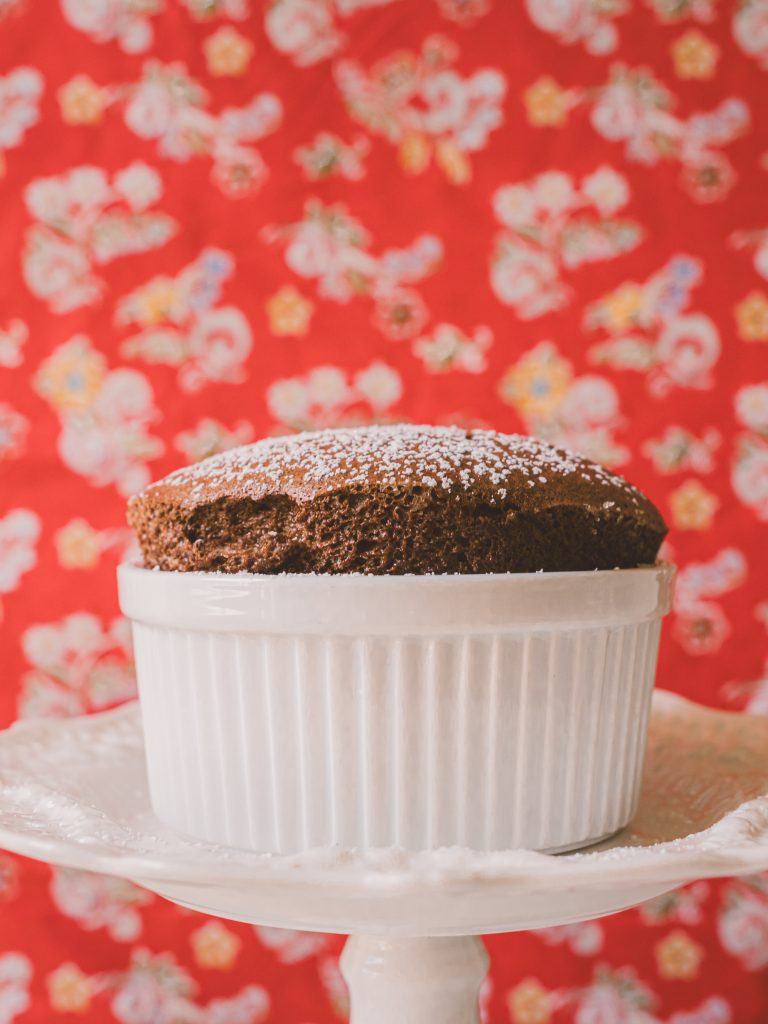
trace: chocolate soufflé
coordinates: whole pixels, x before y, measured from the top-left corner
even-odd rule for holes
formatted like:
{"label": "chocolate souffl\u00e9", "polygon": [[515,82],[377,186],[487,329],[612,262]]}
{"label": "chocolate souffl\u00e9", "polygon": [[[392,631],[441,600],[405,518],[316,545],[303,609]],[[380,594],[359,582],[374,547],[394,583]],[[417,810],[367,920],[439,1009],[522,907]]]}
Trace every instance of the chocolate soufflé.
{"label": "chocolate souffl\u00e9", "polygon": [[531,437],[449,427],[391,425],[321,431],[271,438],[216,455],[173,473],[130,500],[128,518],[138,536],[145,567],[159,570],[263,573],[466,574],[598,570],[654,564],[667,528],[656,507],[631,484],[595,463]]}

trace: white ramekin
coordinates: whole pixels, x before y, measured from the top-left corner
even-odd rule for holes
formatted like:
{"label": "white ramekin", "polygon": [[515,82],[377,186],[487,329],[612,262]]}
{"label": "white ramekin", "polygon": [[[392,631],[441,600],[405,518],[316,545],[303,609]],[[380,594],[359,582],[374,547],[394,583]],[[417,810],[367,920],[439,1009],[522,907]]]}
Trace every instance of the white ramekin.
{"label": "white ramekin", "polygon": [[189,836],[236,847],[287,853],[319,846],[431,848],[456,845],[489,850],[518,847],[552,851],[586,845],[625,826],[637,804],[662,615],[670,609],[674,570],[668,566],[598,572],[461,576],[275,576],[161,572],[125,565],[119,569],[120,604],[132,623],[152,802],[158,818]]}

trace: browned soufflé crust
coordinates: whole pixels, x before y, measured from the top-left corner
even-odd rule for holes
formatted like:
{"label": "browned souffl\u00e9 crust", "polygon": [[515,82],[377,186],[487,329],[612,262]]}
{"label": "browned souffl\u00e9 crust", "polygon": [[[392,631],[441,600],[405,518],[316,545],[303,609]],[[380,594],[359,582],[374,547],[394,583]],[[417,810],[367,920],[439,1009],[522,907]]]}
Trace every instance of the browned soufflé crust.
{"label": "browned souffl\u00e9 crust", "polygon": [[532,438],[459,428],[397,425],[324,431],[272,438],[219,454],[168,476],[130,500],[128,518],[137,533],[146,567],[164,570],[270,573],[463,574],[625,568],[654,563],[667,527],[654,505],[634,487],[597,464]]}

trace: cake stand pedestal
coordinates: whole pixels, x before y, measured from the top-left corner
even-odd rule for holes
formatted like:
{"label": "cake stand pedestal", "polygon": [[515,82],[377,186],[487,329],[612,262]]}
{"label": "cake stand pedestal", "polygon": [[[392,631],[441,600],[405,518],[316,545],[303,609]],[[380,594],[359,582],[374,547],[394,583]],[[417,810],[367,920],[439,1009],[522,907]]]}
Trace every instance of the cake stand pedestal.
{"label": "cake stand pedestal", "polygon": [[341,960],[341,970],[350,991],[351,1021],[366,1024],[473,1024],[478,1020],[478,992],[488,969],[488,956],[480,939],[475,937],[413,938],[370,936],[351,936],[347,941]]}
{"label": "cake stand pedestal", "polygon": [[350,934],[341,965],[350,989],[353,1024],[476,1024],[478,991],[487,968],[487,955],[477,935],[562,924],[616,912],[699,878],[752,873],[768,868],[768,719],[707,710],[664,692],[655,694],[641,804],[633,823],[619,834],[586,852],[549,856],[521,850],[485,853],[456,849],[411,854],[393,849],[357,853],[324,848],[293,856],[252,854],[184,839],[160,824],[150,812],[138,709],[133,705],[85,718],[24,722],[0,735],[0,847],[51,863],[128,878],[188,908],[249,923]]}

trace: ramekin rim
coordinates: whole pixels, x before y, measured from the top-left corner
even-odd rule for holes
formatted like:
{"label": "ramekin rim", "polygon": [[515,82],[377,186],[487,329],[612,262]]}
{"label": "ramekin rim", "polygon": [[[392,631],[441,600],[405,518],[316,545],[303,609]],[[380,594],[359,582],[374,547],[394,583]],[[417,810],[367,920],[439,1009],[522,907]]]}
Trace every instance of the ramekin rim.
{"label": "ramekin rim", "polygon": [[234,573],[197,570],[165,570],[155,567],[149,568],[134,561],[121,562],[117,568],[120,573],[139,574],[148,578],[153,576],[225,583],[234,581],[241,583],[253,581],[263,585],[273,582],[278,586],[300,581],[324,582],[361,582],[380,587],[393,586],[395,582],[430,581],[424,585],[439,582],[444,584],[449,581],[466,582],[512,580],[544,580],[561,581],[565,579],[582,579],[632,574],[643,575],[653,573],[662,573],[669,578],[678,572],[676,564],[664,561],[627,568],[616,567],[611,569],[553,571],[486,573],[372,574],[364,573],[253,573],[245,571]]}

